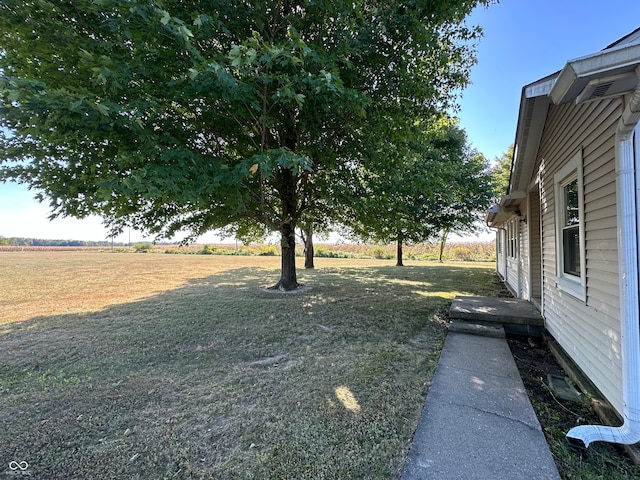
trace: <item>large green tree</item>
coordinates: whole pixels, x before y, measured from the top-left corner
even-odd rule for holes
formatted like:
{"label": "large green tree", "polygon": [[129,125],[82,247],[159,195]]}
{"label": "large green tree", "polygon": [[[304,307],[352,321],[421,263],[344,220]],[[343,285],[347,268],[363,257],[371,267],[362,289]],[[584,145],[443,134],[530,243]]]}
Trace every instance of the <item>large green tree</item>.
{"label": "large green tree", "polygon": [[362,133],[368,131],[368,124],[383,113],[398,124],[416,113],[450,106],[456,90],[465,85],[473,59],[473,42],[481,32],[464,24],[464,18],[480,0],[391,1],[184,0],[4,0],[0,7],[0,179],[22,181],[36,190],[38,199],[49,201],[53,216],[101,215],[114,234],[131,225],[163,239],[184,230],[191,240],[209,230],[252,222],[282,235],[282,268],[278,288],[288,290],[298,287],[295,266],[295,229],[302,216],[312,212],[344,165],[355,160]]}

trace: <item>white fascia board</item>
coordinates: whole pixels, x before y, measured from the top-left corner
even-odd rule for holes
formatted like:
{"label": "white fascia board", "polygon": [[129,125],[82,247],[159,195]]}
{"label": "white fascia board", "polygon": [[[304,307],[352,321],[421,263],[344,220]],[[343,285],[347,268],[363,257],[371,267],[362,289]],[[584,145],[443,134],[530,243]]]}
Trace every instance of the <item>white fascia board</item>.
{"label": "white fascia board", "polygon": [[570,62],[573,66],[575,73],[579,77],[598,75],[615,70],[627,67],[632,67],[632,70],[640,61],[640,42],[635,44],[625,45],[602,51],[595,54],[577,59]]}
{"label": "white fascia board", "polygon": [[556,82],[549,94],[549,96],[554,104],[560,104],[563,98],[577,79],[577,76],[571,64],[567,63],[560,73]]}
{"label": "white fascia board", "polygon": [[524,98],[528,99],[531,98],[549,95],[557,79],[557,74],[553,74],[555,75],[551,76],[529,85],[524,88]]}
{"label": "white fascia board", "polygon": [[640,63],[640,43],[624,45],[599,52],[594,54],[569,61],[561,71],[549,94],[552,100],[556,104],[564,103],[575,99],[590,79],[605,75],[609,75],[633,71]]}

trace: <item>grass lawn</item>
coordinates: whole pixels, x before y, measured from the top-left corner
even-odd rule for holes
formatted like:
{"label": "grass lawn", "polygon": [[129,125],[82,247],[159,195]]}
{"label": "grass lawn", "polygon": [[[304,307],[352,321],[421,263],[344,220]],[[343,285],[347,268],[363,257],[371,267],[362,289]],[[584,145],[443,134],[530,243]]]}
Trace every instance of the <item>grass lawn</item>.
{"label": "grass lawn", "polygon": [[445,336],[445,313],[454,295],[488,295],[497,287],[492,263],[410,263],[405,268],[393,267],[393,261],[317,259],[315,271],[299,270],[299,280],[312,288],[296,294],[271,293],[260,289],[277,281],[280,258],[72,252],[0,253],[0,464],[0,476],[15,473],[5,468],[11,462],[28,462],[30,478],[63,479],[192,479],[294,479],[399,478]]}

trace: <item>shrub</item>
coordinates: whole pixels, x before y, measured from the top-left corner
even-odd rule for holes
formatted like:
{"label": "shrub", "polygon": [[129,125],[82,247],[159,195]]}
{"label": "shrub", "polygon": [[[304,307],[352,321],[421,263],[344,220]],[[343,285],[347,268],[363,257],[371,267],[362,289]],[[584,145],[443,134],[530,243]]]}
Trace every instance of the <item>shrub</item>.
{"label": "shrub", "polygon": [[247,246],[243,245],[239,245],[232,253],[234,255],[243,256],[247,256],[251,255],[251,252]]}
{"label": "shrub", "polygon": [[200,254],[207,255],[213,255],[219,253],[219,249],[217,246],[209,244],[205,244],[199,252]]}
{"label": "shrub", "polygon": [[152,243],[148,242],[140,242],[135,244],[134,244],[133,248],[135,253],[147,253],[151,251],[153,247]]}
{"label": "shrub", "polygon": [[324,258],[338,258],[338,252],[333,251],[323,246],[318,246],[314,248],[314,255],[315,257]]}
{"label": "shrub", "polygon": [[260,245],[258,249],[258,253],[256,253],[260,256],[277,256],[278,252],[275,246],[271,245]]}
{"label": "shrub", "polygon": [[462,246],[458,246],[451,249],[451,257],[456,260],[463,261],[472,261],[474,256],[472,251],[470,248]]}
{"label": "shrub", "polygon": [[374,246],[372,250],[372,256],[377,259],[388,259],[393,258],[393,255],[388,252],[383,246]]}

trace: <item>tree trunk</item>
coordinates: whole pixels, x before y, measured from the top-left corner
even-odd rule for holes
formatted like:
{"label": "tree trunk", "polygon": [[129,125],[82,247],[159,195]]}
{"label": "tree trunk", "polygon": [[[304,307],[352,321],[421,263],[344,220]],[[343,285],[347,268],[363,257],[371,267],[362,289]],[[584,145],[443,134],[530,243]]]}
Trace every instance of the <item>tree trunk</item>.
{"label": "tree trunk", "polygon": [[314,269],[314,255],[313,234],[312,227],[309,228],[303,231],[304,250],[305,258],[305,269]]}
{"label": "tree trunk", "polygon": [[397,244],[397,261],[396,266],[404,266],[403,261],[403,239],[402,235],[398,235]]}
{"label": "tree trunk", "polygon": [[299,285],[297,281],[295,259],[295,231],[297,218],[296,205],[296,201],[295,178],[290,170],[284,170],[281,174],[281,180],[280,197],[282,208],[282,222],[279,227],[281,235],[281,277],[277,284],[270,288],[282,291],[289,291],[297,289]]}
{"label": "tree trunk", "polygon": [[443,264],[443,252],[445,247],[446,241],[449,232],[447,229],[443,229],[440,243],[439,258],[439,262]]}
{"label": "tree trunk", "polygon": [[276,290],[287,291],[296,290],[299,286],[297,279],[295,261],[295,229],[288,222],[283,224],[280,230],[281,236],[281,277],[277,284],[270,288]]}

